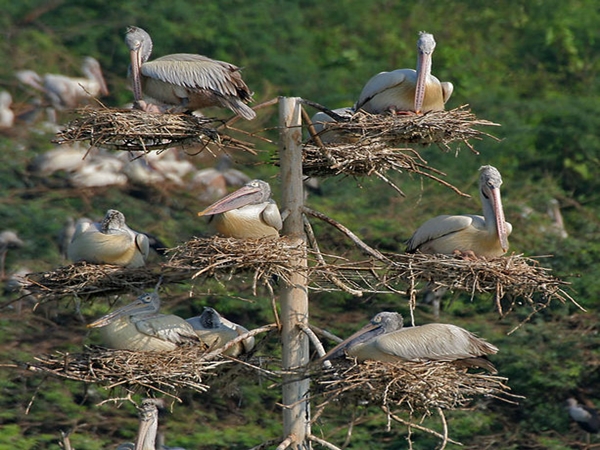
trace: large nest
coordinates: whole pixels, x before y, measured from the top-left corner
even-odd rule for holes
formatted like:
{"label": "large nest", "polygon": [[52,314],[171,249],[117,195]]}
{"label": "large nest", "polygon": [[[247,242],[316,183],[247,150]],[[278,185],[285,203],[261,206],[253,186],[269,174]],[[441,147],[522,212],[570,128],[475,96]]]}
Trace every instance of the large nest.
{"label": "large nest", "polygon": [[206,350],[200,346],[181,346],[172,351],[140,352],[108,349],[97,347],[86,347],[83,353],[70,353],[58,352],[54,354],[35,357],[36,362],[26,365],[29,370],[46,373],[62,378],[89,383],[98,383],[109,389],[120,387],[132,392],[138,392],[148,396],[153,391],[176,397],[181,390],[190,389],[203,393],[210,388],[203,380],[231,361],[223,359],[206,359]]}
{"label": "large nest", "polygon": [[104,264],[94,264],[83,262],[79,262],[71,265],[60,267],[54,270],[47,272],[29,274],[25,280],[26,285],[23,289],[34,295],[39,303],[71,296],[82,298],[90,298],[98,296],[114,295],[126,293],[136,289],[141,290],[154,287],[161,278],[164,284],[188,280],[191,274],[180,271],[170,271],[157,267],[127,268],[119,266]]}
{"label": "large nest", "polygon": [[391,147],[403,146],[407,144],[415,144],[426,145],[435,144],[445,150],[450,150],[449,144],[453,142],[462,142],[477,154],[469,142],[470,139],[480,140],[485,136],[495,138],[489,134],[474,128],[480,126],[499,126],[499,124],[478,118],[465,105],[448,111],[433,111],[422,114],[371,114],[360,110],[354,114],[350,120],[324,123],[324,132],[334,133],[350,144],[358,143],[362,145],[381,143]]}
{"label": "large nest", "polygon": [[293,266],[289,261],[301,258],[305,253],[305,247],[301,240],[284,237],[276,238],[246,239],[224,238],[215,236],[210,238],[196,238],[167,251],[171,255],[164,267],[177,270],[191,271],[193,279],[202,275],[209,276],[228,275],[241,272],[252,273],[254,281],[254,289],[259,281],[268,284],[275,276],[288,283],[292,273],[303,269]]}
{"label": "large nest", "polygon": [[505,399],[514,398],[505,384],[506,378],[479,372],[471,372],[466,368],[450,362],[435,361],[390,363],[375,361],[365,361],[357,364],[355,359],[349,358],[343,360],[335,361],[332,369],[325,370],[315,378],[315,395],[323,398],[323,405],[337,400],[343,404],[360,404],[366,402],[370,404],[391,408],[404,405],[411,411],[427,411],[438,408],[454,409],[466,406],[475,396],[484,396]]}
{"label": "large nest", "polygon": [[203,148],[210,144],[253,152],[251,144],[233,138],[217,131],[217,127],[223,123],[219,119],[200,117],[189,114],[156,114],[134,109],[88,108],[76,109],[79,116],[67,124],[64,129],[57,134],[56,143],[69,143],[77,141],[89,141],[91,146],[113,148],[118,150],[133,151],[148,151],[165,149],[176,146],[191,146]]}
{"label": "large nest", "polygon": [[489,259],[467,259],[446,255],[433,255],[416,253],[387,255],[391,259],[386,272],[381,279],[386,286],[394,286],[399,284],[408,285],[408,293],[413,301],[416,293],[416,285],[419,281],[432,283],[434,289],[445,288],[449,290],[459,290],[468,292],[473,295],[477,293],[494,293],[497,309],[502,316],[507,314],[524,299],[536,312],[548,306],[553,299],[557,299],[563,303],[568,300],[579,306],[564,289],[571,284],[551,275],[551,269],[541,266],[537,260],[519,255],[512,255]]}

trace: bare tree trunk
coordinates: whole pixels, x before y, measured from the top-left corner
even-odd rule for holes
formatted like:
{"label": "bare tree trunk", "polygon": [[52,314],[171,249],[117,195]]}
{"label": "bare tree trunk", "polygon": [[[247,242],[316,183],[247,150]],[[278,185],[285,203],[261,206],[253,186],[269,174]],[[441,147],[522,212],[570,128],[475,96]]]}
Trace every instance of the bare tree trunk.
{"label": "bare tree trunk", "polygon": [[[281,179],[282,187],[282,208],[289,213],[284,223],[283,234],[292,239],[301,240],[305,249],[306,241],[302,216],[303,199],[301,106],[298,98],[287,98],[281,97],[279,105]],[[300,326],[308,326],[308,298],[307,281],[304,273],[297,273],[291,276],[290,284],[283,287],[281,291],[281,309],[283,357],[283,370],[301,369],[309,363],[309,339]],[[310,435],[310,406],[308,401],[310,380],[300,376],[301,370],[298,370],[298,375],[286,375],[283,380],[282,397],[284,407],[283,416],[284,437],[291,437],[292,443],[288,448],[302,450],[312,448],[308,439]],[[302,257],[295,261],[290,261],[291,266],[306,266],[306,252]]]}

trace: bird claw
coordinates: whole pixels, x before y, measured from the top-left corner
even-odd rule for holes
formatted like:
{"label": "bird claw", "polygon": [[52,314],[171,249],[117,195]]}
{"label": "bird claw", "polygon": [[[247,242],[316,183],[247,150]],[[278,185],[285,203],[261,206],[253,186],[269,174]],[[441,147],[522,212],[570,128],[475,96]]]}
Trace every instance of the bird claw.
{"label": "bird claw", "polygon": [[466,260],[470,260],[472,261],[481,259],[471,250],[462,251],[457,249],[453,251],[453,256],[460,259]]}

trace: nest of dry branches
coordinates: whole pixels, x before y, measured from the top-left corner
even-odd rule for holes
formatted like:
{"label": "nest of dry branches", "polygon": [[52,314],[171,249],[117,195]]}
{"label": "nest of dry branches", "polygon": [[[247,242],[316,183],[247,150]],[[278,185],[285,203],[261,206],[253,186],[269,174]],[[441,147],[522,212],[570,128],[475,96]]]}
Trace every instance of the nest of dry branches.
{"label": "nest of dry branches", "polygon": [[284,237],[276,238],[244,239],[226,238],[215,236],[210,238],[195,238],[185,243],[167,251],[171,255],[168,261],[164,266],[169,269],[191,271],[193,279],[202,275],[208,276],[227,275],[240,272],[253,273],[255,289],[259,280],[268,285],[273,277],[277,277],[288,283],[291,274],[303,268],[291,266],[290,260],[302,257],[305,253],[305,246],[301,240]]}
{"label": "nest of dry branches", "polygon": [[108,349],[99,347],[86,347],[83,353],[70,353],[58,352],[54,354],[35,357],[35,362],[28,364],[28,370],[41,372],[72,380],[100,384],[109,389],[120,387],[132,392],[148,395],[152,391],[176,397],[181,390],[190,389],[203,393],[210,388],[204,381],[206,377],[215,373],[231,361],[219,358],[215,359],[202,358],[206,355],[206,349],[199,346],[181,346],[172,351],[156,352],[140,352]]}
{"label": "nest of dry branches", "polygon": [[460,290],[472,293],[494,293],[497,309],[502,316],[507,315],[523,299],[536,312],[548,306],[554,298],[562,302],[570,301],[579,306],[564,289],[571,284],[551,275],[551,269],[541,266],[538,260],[515,254],[491,259],[467,259],[446,255],[416,254],[389,254],[390,263],[382,279],[384,285],[391,286],[401,283],[408,285],[408,293],[413,301],[416,294],[415,286],[419,282],[429,282],[434,284],[435,288],[445,288],[449,290]]}
{"label": "nest of dry branches", "polygon": [[134,109],[92,108],[87,107],[75,110],[79,116],[68,123],[63,130],[58,133],[56,142],[61,144],[79,141],[89,141],[91,146],[112,148],[117,150],[134,151],[145,151],[160,150],[178,146],[192,146],[203,148],[210,144],[253,152],[251,144],[233,138],[217,131],[217,127],[223,123],[219,119],[200,117],[189,114],[156,114]]}
{"label": "nest of dry branches", "polygon": [[481,126],[499,126],[499,124],[478,118],[471,112],[467,105],[462,106],[448,111],[433,111],[422,114],[407,114],[403,115],[391,114],[371,114],[360,110],[353,115],[350,121],[326,122],[322,133],[327,132],[341,136],[344,141],[349,143],[370,144],[380,143],[392,147],[403,146],[407,144],[415,144],[426,145],[435,144],[444,150],[450,150],[449,144],[453,142],[461,142],[465,144],[473,151],[477,153],[468,141],[472,139],[479,140],[486,136],[496,139],[491,135],[475,128]]}
{"label": "nest of dry branches", "polygon": [[446,409],[454,409],[466,406],[475,396],[486,396],[511,401],[517,397],[509,393],[510,388],[505,384],[506,378],[484,373],[469,372],[467,368],[448,362],[437,361],[388,363],[376,361],[366,361],[359,363],[350,358],[333,362],[335,367],[323,371],[315,380],[315,395],[323,398],[322,406],[334,401],[357,404],[366,402],[389,409],[401,406],[410,411],[428,411],[439,408]]}
{"label": "nest of dry branches", "polygon": [[40,303],[65,297],[92,298],[98,296],[115,295],[154,287],[161,278],[164,283],[180,282],[189,279],[190,274],[180,271],[162,270],[158,267],[126,268],[120,266],[104,264],[94,264],[83,262],[79,262],[68,266],[64,266],[48,272],[34,273],[27,275],[23,291],[34,295]]}

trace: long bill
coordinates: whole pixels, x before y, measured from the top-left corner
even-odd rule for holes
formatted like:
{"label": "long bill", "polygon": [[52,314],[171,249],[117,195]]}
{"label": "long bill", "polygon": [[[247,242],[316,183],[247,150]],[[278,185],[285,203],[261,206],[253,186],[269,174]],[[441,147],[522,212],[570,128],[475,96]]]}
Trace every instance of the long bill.
{"label": "long bill", "polygon": [[504,214],[501,200],[500,189],[494,187],[491,191],[492,198],[491,199],[493,211],[494,211],[495,223],[497,234],[501,247],[504,252],[508,251],[509,246],[508,241],[508,233]]}
{"label": "long bill", "polygon": [[[380,334],[383,330],[379,324],[369,323],[363,327],[353,334],[338,344],[334,347],[321,358],[318,360],[321,362],[339,357],[341,352],[348,347],[355,341],[358,343],[362,342]],[[379,332],[374,331],[378,330]]]}
{"label": "long bill", "polygon": [[431,70],[432,57],[430,53],[426,53],[419,50],[416,73],[417,71],[417,77],[415,91],[414,109],[416,113],[421,113],[424,100],[427,80]]}
{"label": "long bill", "polygon": [[143,96],[141,82],[141,65],[142,65],[140,48],[130,50],[131,67],[132,89],[134,94],[134,98],[136,102],[141,101]]}
{"label": "long bill", "polygon": [[96,328],[105,326],[109,324],[118,318],[125,315],[132,315],[141,311],[147,309],[148,305],[140,300],[138,299],[132,303],[115,310],[103,316],[92,323],[88,324],[86,328]]}
{"label": "long bill", "polygon": [[252,186],[243,186],[243,187],[216,202],[197,214],[199,216],[212,215],[225,212],[245,206],[256,200],[260,199],[260,189]]}

